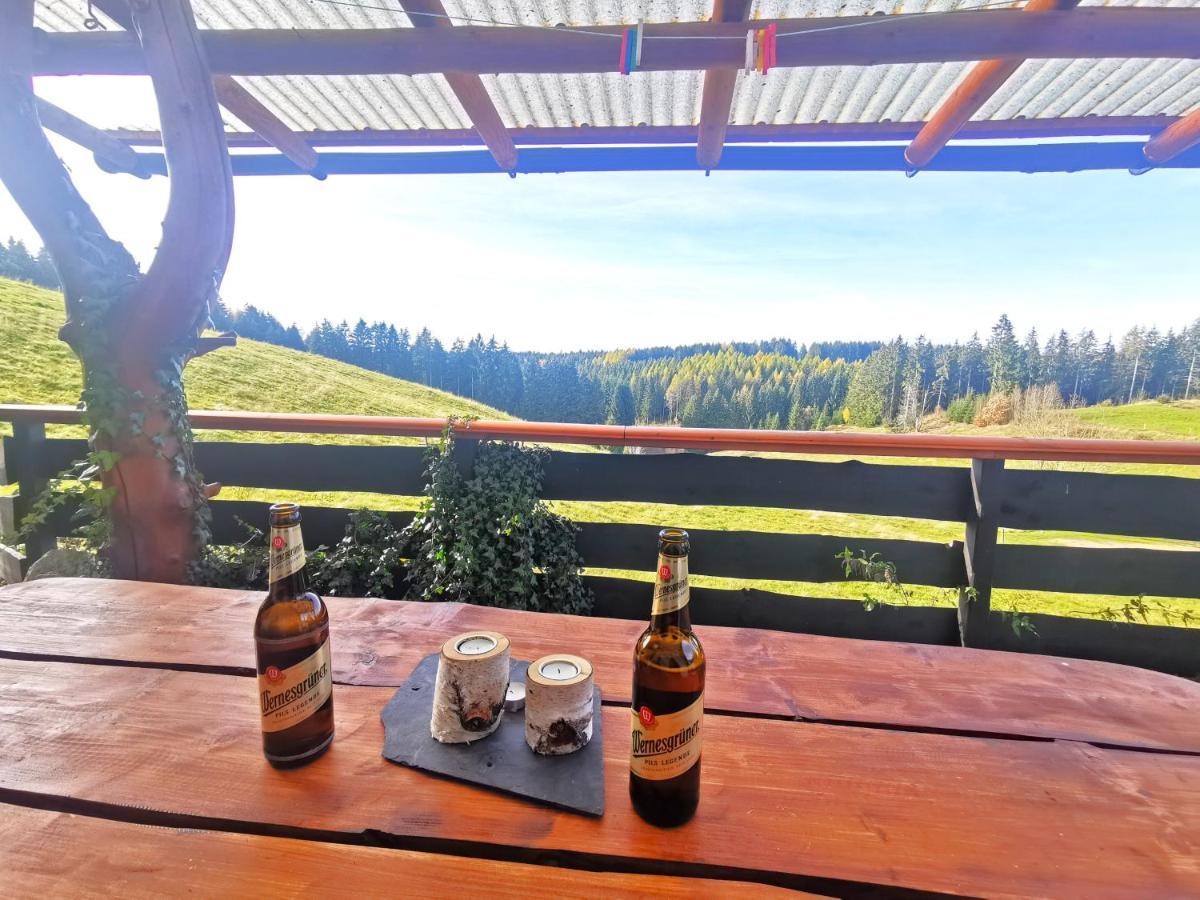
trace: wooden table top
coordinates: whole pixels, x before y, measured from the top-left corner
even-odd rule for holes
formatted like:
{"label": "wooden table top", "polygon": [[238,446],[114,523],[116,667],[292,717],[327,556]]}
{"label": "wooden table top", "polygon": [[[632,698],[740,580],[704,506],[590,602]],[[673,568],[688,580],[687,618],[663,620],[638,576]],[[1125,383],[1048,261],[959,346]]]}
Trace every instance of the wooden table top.
{"label": "wooden table top", "polygon": [[[99,580],[52,579],[0,588],[0,868],[6,896],[117,891],[137,897],[188,889],[207,895],[292,893],[316,884],[329,893],[446,893],[470,884],[500,894],[540,889],[553,896],[735,894],[790,888],[836,897],[911,891],[988,896],[1196,896],[1200,890],[1200,684],[1142,670],[1079,660],[713,627],[698,629],[709,659],[701,804],[695,820],[676,830],[658,830],[637,819],[628,802],[628,704],[635,622],[547,615],[466,606],[330,598],[337,736],[330,752],[306,768],[277,772],[262,757],[253,684],[252,622],[259,594]],[[382,758],[381,709],[418,660],[451,635],[472,628],[502,630],[522,659],[565,650],[591,659],[604,694],[606,813],[600,820],[562,812],[390,764]]]}

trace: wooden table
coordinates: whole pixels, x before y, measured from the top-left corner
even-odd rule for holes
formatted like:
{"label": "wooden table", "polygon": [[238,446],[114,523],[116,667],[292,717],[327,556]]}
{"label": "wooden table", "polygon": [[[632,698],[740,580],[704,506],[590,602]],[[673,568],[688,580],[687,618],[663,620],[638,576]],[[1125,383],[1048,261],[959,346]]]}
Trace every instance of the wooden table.
{"label": "wooden table", "polygon": [[[1148,671],[1077,660],[712,627],[699,630],[709,657],[702,798],[697,818],[677,830],[657,830],[635,817],[627,798],[627,738],[631,648],[640,623],[525,613],[465,606],[330,598],[338,737],[329,753],[304,769],[276,772],[262,758],[252,681],[254,593],[95,580],[53,579],[0,588],[0,890],[6,897],[107,892],[133,896],[173,893],[280,895],[316,889],[327,894],[449,894],[471,887],[509,895],[734,894],[741,896],[787,887],[835,897],[915,891],[992,896],[1200,896],[1200,685]],[[552,810],[390,764],[382,759],[379,711],[418,660],[455,632],[481,627],[505,632],[521,658],[566,649],[592,659],[604,696],[607,813],[599,820]]]}

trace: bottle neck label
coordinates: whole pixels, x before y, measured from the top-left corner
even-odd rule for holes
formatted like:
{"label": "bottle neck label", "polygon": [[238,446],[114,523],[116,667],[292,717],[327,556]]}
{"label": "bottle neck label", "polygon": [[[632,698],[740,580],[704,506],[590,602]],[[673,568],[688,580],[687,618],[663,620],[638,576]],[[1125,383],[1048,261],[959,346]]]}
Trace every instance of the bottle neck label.
{"label": "bottle neck label", "polygon": [[270,532],[269,549],[269,583],[273,584],[299,571],[304,567],[306,561],[300,525],[291,525],[280,527],[272,527]]}
{"label": "bottle neck label", "polygon": [[673,713],[656,716],[648,706],[632,709],[631,772],[643,779],[661,781],[676,777],[690,770],[699,760],[702,746],[703,694],[685,709]]}
{"label": "bottle neck label", "polygon": [[667,556],[659,554],[653,597],[651,615],[656,616],[677,611],[687,606],[690,598],[690,592],[688,580],[688,557]]}
{"label": "bottle neck label", "polygon": [[329,641],[327,637],[309,657],[285,669],[270,665],[258,675],[258,683],[263,732],[278,732],[295,726],[316,713],[332,694],[331,658]]}

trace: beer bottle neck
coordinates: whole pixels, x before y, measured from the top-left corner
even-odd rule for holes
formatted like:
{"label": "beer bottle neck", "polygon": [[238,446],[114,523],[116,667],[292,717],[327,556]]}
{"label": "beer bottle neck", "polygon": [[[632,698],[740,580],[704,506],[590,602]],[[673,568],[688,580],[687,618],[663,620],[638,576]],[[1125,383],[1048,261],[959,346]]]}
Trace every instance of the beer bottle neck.
{"label": "beer bottle neck", "polygon": [[305,565],[306,561],[300,524],[271,526],[268,546],[269,554],[269,584],[268,595],[269,599],[284,599],[304,595],[308,589]]}
{"label": "beer bottle neck", "polygon": [[659,552],[651,614],[650,626],[653,631],[665,631],[673,627],[686,631],[691,631],[690,612],[690,588],[688,578],[688,558],[686,554],[676,555]]}

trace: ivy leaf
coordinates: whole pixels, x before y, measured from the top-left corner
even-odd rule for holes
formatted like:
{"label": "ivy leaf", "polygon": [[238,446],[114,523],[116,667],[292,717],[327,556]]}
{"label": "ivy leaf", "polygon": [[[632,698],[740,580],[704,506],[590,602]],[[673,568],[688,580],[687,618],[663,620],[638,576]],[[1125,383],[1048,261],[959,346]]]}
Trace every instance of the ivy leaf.
{"label": "ivy leaf", "polygon": [[119,461],[121,457],[116,451],[96,450],[90,454],[91,459],[105,472],[111,471]]}

